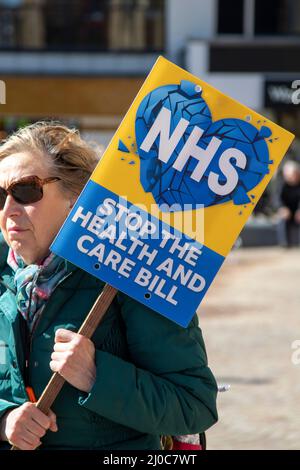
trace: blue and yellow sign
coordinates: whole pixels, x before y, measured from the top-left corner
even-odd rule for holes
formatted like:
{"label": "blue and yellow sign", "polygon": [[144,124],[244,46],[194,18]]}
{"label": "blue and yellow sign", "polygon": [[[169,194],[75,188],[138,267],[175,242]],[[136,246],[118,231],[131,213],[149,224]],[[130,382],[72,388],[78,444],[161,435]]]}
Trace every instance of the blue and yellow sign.
{"label": "blue and yellow sign", "polygon": [[223,262],[295,136],[160,56],[150,73],[52,246],[54,252],[183,326],[187,326]]}

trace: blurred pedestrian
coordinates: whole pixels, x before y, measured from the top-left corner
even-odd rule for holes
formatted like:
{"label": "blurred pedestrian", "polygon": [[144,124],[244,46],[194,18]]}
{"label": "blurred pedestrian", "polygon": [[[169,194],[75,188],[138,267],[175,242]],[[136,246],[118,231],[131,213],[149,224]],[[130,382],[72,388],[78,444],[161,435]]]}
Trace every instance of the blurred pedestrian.
{"label": "blurred pedestrian", "polygon": [[278,213],[279,217],[278,228],[278,240],[280,245],[286,247],[296,246],[299,245],[300,236],[300,166],[297,162],[289,160],[283,165],[283,183],[279,195],[279,206]]}

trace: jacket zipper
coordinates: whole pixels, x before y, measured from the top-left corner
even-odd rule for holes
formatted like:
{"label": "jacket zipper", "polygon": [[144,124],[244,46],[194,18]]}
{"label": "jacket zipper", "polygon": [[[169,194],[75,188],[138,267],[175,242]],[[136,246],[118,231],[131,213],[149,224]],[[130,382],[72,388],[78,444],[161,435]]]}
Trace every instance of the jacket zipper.
{"label": "jacket zipper", "polygon": [[[32,335],[34,331],[30,332],[27,322],[26,321],[25,329],[26,333],[25,334],[25,365],[24,378],[25,388],[29,386],[29,364],[31,348],[32,339]],[[38,277],[40,273],[41,269],[39,269],[35,276],[33,280],[33,284],[30,295],[28,308],[27,311],[27,318],[29,318],[29,314],[32,302],[32,298],[33,290],[37,281]]]}
{"label": "jacket zipper", "polygon": [[[32,332],[30,332],[27,324],[25,324],[25,368],[23,380],[24,385],[22,383],[22,388],[24,387],[24,392],[27,397],[32,401],[28,389],[29,389],[33,392],[29,385],[29,372],[30,356],[32,345],[33,335],[41,319],[41,314],[33,328]],[[58,287],[62,283],[74,273],[72,272],[67,274],[64,278],[60,280],[53,290],[51,296]],[[16,291],[8,285],[0,278],[0,283],[3,285],[15,295],[16,295]],[[30,309],[32,297],[30,297],[30,302],[29,307]],[[29,308],[28,310],[27,312],[29,312]]]}

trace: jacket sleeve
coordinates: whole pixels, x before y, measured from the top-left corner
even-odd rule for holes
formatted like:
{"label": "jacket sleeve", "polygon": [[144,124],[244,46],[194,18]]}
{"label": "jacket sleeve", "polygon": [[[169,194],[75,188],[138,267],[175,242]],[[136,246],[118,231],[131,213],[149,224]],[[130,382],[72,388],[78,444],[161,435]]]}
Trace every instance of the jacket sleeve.
{"label": "jacket sleeve", "polygon": [[11,409],[11,410],[20,406],[18,404],[1,399],[0,400],[0,422],[5,413]]}
{"label": "jacket sleeve", "polygon": [[106,418],[145,433],[156,434],[186,434],[204,432],[217,421],[216,399],[217,393],[217,385],[213,375],[207,365],[207,357],[201,332],[196,314],[187,329],[185,329],[123,294],[119,294],[122,314],[125,324],[131,363],[109,353],[97,350],[96,357],[97,374],[96,381],[90,393],[81,395],[79,399],[80,405]]}

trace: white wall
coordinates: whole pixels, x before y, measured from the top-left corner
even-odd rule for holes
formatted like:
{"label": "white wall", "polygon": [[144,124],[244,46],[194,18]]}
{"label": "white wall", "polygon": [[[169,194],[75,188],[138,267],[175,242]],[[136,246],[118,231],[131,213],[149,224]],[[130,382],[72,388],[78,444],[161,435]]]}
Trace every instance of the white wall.
{"label": "white wall", "polygon": [[211,85],[232,98],[253,109],[260,111],[264,105],[263,101],[264,85],[264,76],[259,74],[226,73],[212,73],[199,77]]}
{"label": "white wall", "polygon": [[185,54],[185,68],[192,73],[224,93],[237,100],[243,104],[259,111],[263,107],[264,97],[264,75],[257,73],[209,73],[209,45],[204,41],[191,40],[187,42]]}
{"label": "white wall", "polygon": [[217,0],[166,0],[166,46],[168,57],[175,62],[179,62],[181,58],[181,53],[185,46],[188,39],[193,38],[203,38],[207,39],[212,38],[215,32],[216,11],[217,5]]}

